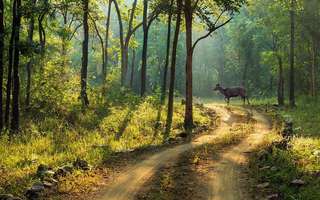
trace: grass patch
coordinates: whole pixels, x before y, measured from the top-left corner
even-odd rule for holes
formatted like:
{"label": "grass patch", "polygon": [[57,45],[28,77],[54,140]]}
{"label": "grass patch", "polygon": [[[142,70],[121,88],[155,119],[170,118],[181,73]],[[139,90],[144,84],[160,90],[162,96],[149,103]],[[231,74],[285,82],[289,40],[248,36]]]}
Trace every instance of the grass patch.
{"label": "grass patch", "polygon": [[[159,108],[159,95],[151,96],[141,99],[130,91],[113,84],[118,81],[108,82],[107,95],[104,102],[98,95],[100,91],[90,91],[90,107],[83,113],[81,107],[74,95],[63,97],[60,103],[47,105],[41,101],[41,108],[31,108],[30,113],[23,113],[22,130],[19,134],[12,136],[6,133],[0,136],[0,193],[9,193],[20,196],[24,194],[26,188],[30,186],[38,180],[35,176],[37,167],[41,164],[49,165],[50,167],[55,168],[71,163],[77,158],[82,158],[88,161],[91,165],[99,166],[115,152],[131,150],[156,145],[160,145],[164,142],[162,133],[165,125],[166,115],[166,107],[162,107],[160,118],[158,114]],[[174,137],[183,131],[184,106],[177,102],[174,105],[174,111],[172,129],[170,137]],[[195,123],[199,126],[204,126],[210,124],[210,119],[199,108],[194,107],[194,117]],[[76,182],[81,183],[78,178],[73,177],[68,181],[62,182],[74,188],[70,182]],[[83,184],[90,184],[95,178],[90,178],[89,183]],[[88,175],[75,175],[78,177],[85,177]],[[66,188],[65,191],[70,191],[67,186],[61,188]]]}
{"label": "grass patch", "polygon": [[[258,182],[270,182],[272,191],[278,192],[283,199],[315,200],[319,199],[320,193],[320,140],[319,136],[320,124],[318,123],[320,118],[317,114],[320,110],[318,103],[306,98],[300,98],[297,103],[297,108],[293,109],[286,108],[278,109],[272,108],[265,105],[258,106],[265,111],[278,122],[272,134],[267,139],[265,143],[255,155],[251,158],[250,167],[251,165],[252,174]],[[282,119],[289,119],[293,121],[295,135],[290,142],[287,149],[280,148],[272,145],[272,142],[281,139],[278,133],[282,130]],[[291,184],[294,179],[300,179],[304,181],[305,185],[298,187]],[[272,167],[267,169],[262,169],[267,166]]]}

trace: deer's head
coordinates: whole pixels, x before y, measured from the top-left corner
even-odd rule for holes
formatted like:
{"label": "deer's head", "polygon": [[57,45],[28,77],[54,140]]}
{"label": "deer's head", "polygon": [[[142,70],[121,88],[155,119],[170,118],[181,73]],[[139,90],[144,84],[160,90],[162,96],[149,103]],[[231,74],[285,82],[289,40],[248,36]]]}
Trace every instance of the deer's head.
{"label": "deer's head", "polygon": [[216,84],[215,88],[212,90],[216,91],[220,90],[222,87],[221,88],[220,84]]}

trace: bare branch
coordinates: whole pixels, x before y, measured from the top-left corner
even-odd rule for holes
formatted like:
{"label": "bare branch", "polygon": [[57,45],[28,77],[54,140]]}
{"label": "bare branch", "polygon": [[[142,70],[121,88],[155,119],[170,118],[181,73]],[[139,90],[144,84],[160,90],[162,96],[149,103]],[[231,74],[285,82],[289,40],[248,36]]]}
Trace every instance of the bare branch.
{"label": "bare branch", "polygon": [[232,17],[230,18],[226,21],[218,26],[214,26],[213,28],[208,31],[208,33],[201,37],[196,40],[192,47],[192,50],[194,50],[197,44],[202,40],[206,38],[212,34],[213,32],[222,27],[228,23],[234,18]]}

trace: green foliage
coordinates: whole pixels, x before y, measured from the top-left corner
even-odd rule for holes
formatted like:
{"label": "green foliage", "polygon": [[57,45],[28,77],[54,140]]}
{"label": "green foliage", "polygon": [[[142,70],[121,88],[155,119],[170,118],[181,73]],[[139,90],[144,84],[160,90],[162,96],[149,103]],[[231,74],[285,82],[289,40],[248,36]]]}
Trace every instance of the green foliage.
{"label": "green foliage", "polygon": [[[259,182],[270,182],[274,190],[280,192],[284,197],[284,199],[298,199],[317,200],[320,194],[320,181],[318,177],[318,174],[320,170],[320,140],[318,136],[320,128],[318,123],[314,122],[319,118],[316,114],[320,107],[317,103],[310,100],[310,98],[300,98],[297,103],[299,106],[295,109],[286,109],[282,110],[277,113],[269,113],[275,116],[281,116],[284,118],[289,118],[293,120],[295,135],[291,141],[288,150],[275,147],[271,148],[267,146],[272,142],[280,138],[274,133],[268,137],[272,137],[266,144],[265,148],[270,150],[271,154],[264,150],[259,152],[251,161],[252,175],[256,177]],[[301,179],[307,183],[300,187],[293,186],[291,183],[295,179]],[[275,170],[266,169],[265,171],[260,169],[266,166],[274,167]]]}

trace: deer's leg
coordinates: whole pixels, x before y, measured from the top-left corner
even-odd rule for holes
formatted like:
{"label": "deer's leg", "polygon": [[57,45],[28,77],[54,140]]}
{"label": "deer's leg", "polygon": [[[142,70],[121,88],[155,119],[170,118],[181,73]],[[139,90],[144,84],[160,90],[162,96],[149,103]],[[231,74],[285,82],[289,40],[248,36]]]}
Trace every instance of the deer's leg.
{"label": "deer's leg", "polygon": [[250,98],[246,97],[248,104],[249,106],[250,104],[249,99]]}

